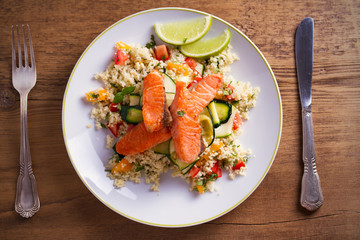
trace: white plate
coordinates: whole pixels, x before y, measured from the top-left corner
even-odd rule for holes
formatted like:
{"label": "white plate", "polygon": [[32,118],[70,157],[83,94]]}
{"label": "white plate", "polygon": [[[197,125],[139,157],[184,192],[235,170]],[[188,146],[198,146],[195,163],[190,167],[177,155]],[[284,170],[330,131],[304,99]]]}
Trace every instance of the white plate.
{"label": "white plate", "polygon": [[240,59],[232,65],[231,75],[241,81],[249,81],[254,86],[260,87],[261,91],[255,108],[251,110],[250,120],[243,124],[243,133],[239,138],[244,149],[251,148],[255,158],[250,159],[248,163],[247,176],[230,180],[226,174],[216,183],[219,188],[219,192],[200,194],[188,190],[189,186],[185,181],[179,178],[172,178],[170,173],[163,175],[161,180],[160,193],[150,191],[150,185],[143,183],[139,184],[127,183],[123,189],[114,189],[113,184],[104,171],[104,166],[113,151],[105,149],[107,131],[103,130],[98,131],[93,127],[87,129],[87,124],[95,124],[89,117],[92,106],[83,100],[84,94],[89,91],[101,87],[101,83],[93,78],[95,73],[104,71],[114,55],[114,43],[120,41],[144,45],[149,41],[151,34],[155,35],[153,26],[155,22],[161,21],[166,22],[200,17],[209,14],[195,10],[179,8],[161,8],[140,12],[120,20],[101,33],[86,49],[76,64],[69,79],[64,96],[62,118],[64,140],[71,161],[78,175],[89,190],[103,203],[116,212],[135,221],[150,225],[166,227],[178,227],[195,225],[212,220],[230,211],[243,202],[259,185],[269,170],[275,157],[280,140],[282,124],[282,108],[280,94],[275,77],[269,65],[257,47],[241,32],[230,24],[219,18],[214,16],[209,35],[216,35],[222,33],[225,28],[229,28],[232,35],[230,43]]}

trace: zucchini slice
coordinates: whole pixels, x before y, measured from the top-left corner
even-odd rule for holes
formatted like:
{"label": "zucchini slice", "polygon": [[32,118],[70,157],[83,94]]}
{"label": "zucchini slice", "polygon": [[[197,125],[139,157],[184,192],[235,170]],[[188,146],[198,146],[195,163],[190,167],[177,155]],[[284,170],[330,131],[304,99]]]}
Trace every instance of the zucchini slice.
{"label": "zucchini slice", "polygon": [[218,138],[222,138],[227,137],[231,135],[233,131],[233,124],[236,113],[236,108],[232,106],[232,113],[230,117],[227,122],[221,125],[217,128],[215,130],[215,137]]}
{"label": "zucchini slice", "polygon": [[170,139],[169,148],[169,154],[168,156],[171,162],[179,168],[182,173],[182,174],[186,174],[199,159],[198,157],[195,161],[194,161],[190,163],[186,163],[180,160],[176,155],[175,149],[174,147],[174,143],[173,139]]}
{"label": "zucchini slice", "polygon": [[214,142],[215,138],[215,127],[214,127],[212,115],[207,106],[200,114],[199,117],[200,123],[202,130],[202,134],[204,142],[207,144],[207,148],[208,147]]}
{"label": "zucchini slice", "polygon": [[142,106],[136,105],[138,106],[122,106],[121,109],[120,113],[122,120],[123,120],[128,123],[136,124],[142,121],[143,121],[142,110]]}
{"label": "zucchini slice", "polygon": [[140,100],[141,98],[139,94],[130,94],[129,97],[130,101],[129,105],[132,106],[140,105]]}
{"label": "zucchini slice", "polygon": [[214,101],[211,101],[207,107],[208,107],[209,111],[211,114],[212,115],[214,128],[216,128],[220,126],[220,122],[217,112],[216,108],[215,103]]}
{"label": "zucchini slice", "polygon": [[172,103],[174,99],[175,95],[175,93],[165,93],[166,95],[166,102],[168,107],[170,107],[170,106]]}
{"label": "zucchini slice", "polygon": [[176,91],[176,84],[174,80],[169,76],[166,74],[164,74],[164,79],[163,79],[165,91],[167,93],[175,93]]}
{"label": "zucchini slice", "polygon": [[152,148],[155,153],[167,155],[170,153],[169,148],[170,140],[163,142],[157,145]]}
{"label": "zucchini slice", "polygon": [[203,77],[205,66],[203,64],[199,63],[198,62],[195,68],[195,70],[197,70],[201,76],[202,77]]}
{"label": "zucchini slice", "polygon": [[229,102],[221,100],[213,100],[215,104],[215,108],[220,122],[220,124],[222,124],[226,123],[229,119],[232,113],[232,106]]}

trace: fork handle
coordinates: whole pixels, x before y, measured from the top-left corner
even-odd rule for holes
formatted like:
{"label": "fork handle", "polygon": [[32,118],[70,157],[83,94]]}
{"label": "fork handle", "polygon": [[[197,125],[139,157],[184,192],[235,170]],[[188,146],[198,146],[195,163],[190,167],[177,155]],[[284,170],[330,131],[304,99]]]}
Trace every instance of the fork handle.
{"label": "fork handle", "polygon": [[310,211],[314,211],[321,207],[324,201],[320,184],[319,176],[317,172],[316,165],[316,159],[314,141],[312,117],[311,106],[302,110],[303,136],[303,153],[304,171],[302,179],[302,183],[301,196],[300,202],[303,207]]}
{"label": "fork handle", "polygon": [[20,173],[17,182],[17,187],[15,203],[15,211],[19,213],[23,217],[28,218],[33,216],[40,208],[40,203],[38,195],[35,177],[33,173],[31,159],[29,143],[28,135],[27,120],[27,94],[21,94],[20,97],[20,107],[21,129],[20,157]]}

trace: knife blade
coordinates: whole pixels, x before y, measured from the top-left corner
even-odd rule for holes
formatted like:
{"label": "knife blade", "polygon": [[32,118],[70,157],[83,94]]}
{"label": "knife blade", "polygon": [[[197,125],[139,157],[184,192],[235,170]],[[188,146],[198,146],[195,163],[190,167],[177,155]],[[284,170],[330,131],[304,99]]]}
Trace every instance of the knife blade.
{"label": "knife blade", "polygon": [[311,105],[313,58],[314,20],[309,17],[302,20],[297,29],[296,33],[295,46],[296,63],[299,91],[302,109],[303,146],[303,154],[302,158],[304,163],[304,170],[302,182],[300,202],[303,207],[310,211],[314,211],[321,207],[324,201],[320,184],[320,179],[316,167],[316,156],[315,152],[313,128]]}

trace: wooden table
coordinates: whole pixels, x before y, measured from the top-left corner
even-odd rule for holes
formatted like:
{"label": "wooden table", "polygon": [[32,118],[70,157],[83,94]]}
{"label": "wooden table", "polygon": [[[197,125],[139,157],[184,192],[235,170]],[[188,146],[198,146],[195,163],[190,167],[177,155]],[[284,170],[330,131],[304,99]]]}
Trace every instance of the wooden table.
{"label": "wooden table", "polygon": [[[112,237],[122,239],[229,239],[252,238],[281,239],[307,238],[326,239],[354,239],[360,237],[360,74],[360,2],[347,0],[319,1],[212,1],[129,1],[65,1],[27,0],[21,1],[5,0],[0,2],[0,102],[0,151],[1,155],[0,180],[0,239],[63,239],[67,237],[74,239],[106,239]],[[101,32],[117,20],[142,10],[167,6],[175,6],[192,8],[208,12],[226,20],[240,29],[258,46],[272,67],[280,88],[283,105],[283,126],[281,143],[274,163],[267,176],[259,187],[245,202],[229,213],[213,221],[194,227],[171,229],[153,227],[134,222],[115,213],[97,200],[82,183],[70,163],[63,140],[61,122],[62,99],[69,76],[77,60],[89,43]],[[41,203],[41,210],[32,219],[23,219],[14,210],[16,180],[19,172],[19,97],[11,82],[11,43],[10,34],[11,24],[29,23],[32,30],[38,73],[37,83],[29,96],[28,110],[29,132],[34,171],[36,175]],[[317,212],[310,213],[299,206],[300,185],[302,173],[301,150],[302,141],[301,116],[294,55],[294,37],[296,28],[303,17],[312,16],[315,22],[315,48],[313,79],[313,111],[318,171],[320,175],[325,203]]]}

